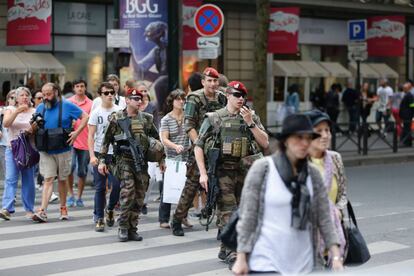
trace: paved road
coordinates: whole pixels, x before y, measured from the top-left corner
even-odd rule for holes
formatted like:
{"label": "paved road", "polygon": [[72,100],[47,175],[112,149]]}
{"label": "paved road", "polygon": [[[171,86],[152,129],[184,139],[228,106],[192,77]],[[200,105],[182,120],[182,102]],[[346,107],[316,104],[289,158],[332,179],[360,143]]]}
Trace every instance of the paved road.
{"label": "paved road", "polygon": [[[203,228],[196,224],[192,230],[186,231],[186,237],[173,237],[169,230],[160,229],[157,220],[157,203],[151,203],[148,214],[140,220],[140,232],[144,238],[143,242],[118,243],[116,236],[116,228],[109,228],[103,233],[94,233],[92,220],[93,190],[86,190],[86,208],[71,208],[69,213],[71,220],[64,222],[58,221],[58,204],[51,204],[49,215],[50,221],[45,224],[35,224],[24,218],[24,213],[19,203],[15,217],[10,222],[0,221],[0,275],[166,275],[230,275],[225,265],[216,259],[218,243],[215,239],[216,229],[205,232]],[[366,264],[360,267],[346,269],[352,274],[375,275],[380,274],[411,275],[414,264],[414,202],[413,198],[414,192],[414,163],[350,168],[346,171],[349,178],[349,196],[353,203],[359,222],[360,228],[368,243],[372,254],[372,259]]]}

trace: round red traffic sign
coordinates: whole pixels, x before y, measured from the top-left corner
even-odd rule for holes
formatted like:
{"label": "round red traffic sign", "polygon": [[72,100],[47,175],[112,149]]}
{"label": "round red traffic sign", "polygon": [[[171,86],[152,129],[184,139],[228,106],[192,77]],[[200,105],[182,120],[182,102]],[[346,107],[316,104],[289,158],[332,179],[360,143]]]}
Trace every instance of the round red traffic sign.
{"label": "round red traffic sign", "polygon": [[215,5],[211,4],[206,4],[199,7],[196,11],[194,17],[194,23],[196,31],[202,36],[213,36],[220,32],[224,24],[224,17],[223,13],[220,8]]}

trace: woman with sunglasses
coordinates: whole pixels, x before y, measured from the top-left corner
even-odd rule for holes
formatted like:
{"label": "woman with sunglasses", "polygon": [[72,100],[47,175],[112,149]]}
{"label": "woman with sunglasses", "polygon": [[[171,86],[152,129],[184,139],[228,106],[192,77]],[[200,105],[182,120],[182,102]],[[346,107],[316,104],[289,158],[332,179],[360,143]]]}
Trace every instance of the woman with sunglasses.
{"label": "woman with sunglasses", "polygon": [[16,100],[16,104],[7,109],[4,114],[3,126],[8,128],[9,140],[5,154],[6,175],[5,179],[2,203],[2,209],[0,212],[0,218],[7,220],[10,220],[11,214],[15,212],[15,208],[14,204],[19,176],[21,174],[22,184],[22,192],[21,194],[23,206],[26,212],[26,218],[32,219],[35,197],[34,168],[19,169],[17,166],[12,153],[10,142],[18,137],[19,134],[31,128],[30,121],[35,110],[31,105],[31,94],[28,88],[24,87],[18,87],[15,94]]}
{"label": "woman with sunglasses", "polygon": [[34,93],[33,92],[32,97],[33,101],[32,99],[34,106],[34,108],[38,108],[36,107],[43,102],[43,95],[41,89],[36,89]]}
{"label": "woman with sunglasses", "polygon": [[319,171],[308,162],[308,150],[313,139],[320,136],[313,131],[312,125],[308,117],[302,114],[294,114],[285,118],[282,125],[282,131],[277,137],[279,141],[279,150],[273,155],[256,161],[250,169],[244,183],[239,210],[239,219],[237,225],[237,259],[232,270],[235,275],[243,275],[256,272],[265,273],[276,273],[294,275],[309,273],[313,270],[321,268],[325,265],[325,261],[319,252],[319,232],[332,256],[332,269],[341,271],[343,266],[338,246],[339,242],[329,215],[329,203],[325,187]]}

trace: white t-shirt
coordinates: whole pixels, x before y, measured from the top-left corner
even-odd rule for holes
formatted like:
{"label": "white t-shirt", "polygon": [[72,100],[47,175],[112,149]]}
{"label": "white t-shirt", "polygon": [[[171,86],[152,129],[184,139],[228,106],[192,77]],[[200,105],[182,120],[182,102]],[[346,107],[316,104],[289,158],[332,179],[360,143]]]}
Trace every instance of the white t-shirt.
{"label": "white t-shirt", "polygon": [[[263,272],[276,271],[282,274],[294,275],[308,273],[312,272],[313,266],[313,252],[311,224],[309,222],[307,230],[298,230],[291,227],[291,203],[292,195],[285,185],[278,172],[271,157],[266,157],[269,163],[269,168],[266,186],[264,205],[263,223],[261,228],[259,237],[256,242],[249,258],[249,268],[254,271],[259,271]],[[308,176],[306,184],[309,190],[312,202],[313,192],[312,185],[310,177]]]}
{"label": "white t-shirt", "polygon": [[[119,106],[122,110],[126,108],[126,104],[125,97],[121,96],[117,96],[119,97],[119,101],[117,105],[115,102],[116,102],[115,96],[114,99],[114,104]],[[96,98],[93,101],[91,110],[95,110],[94,109],[101,106],[102,104],[102,99],[100,96]]]}
{"label": "white t-shirt", "polygon": [[[114,106],[108,109],[104,108],[101,106],[99,106],[92,110],[92,111],[89,118],[88,125],[92,125],[96,126],[95,138],[94,145],[94,151],[96,152],[100,152],[102,145],[103,140],[106,130],[109,124],[109,116],[114,112],[121,110],[119,106],[115,105],[112,105]],[[108,154],[112,154],[113,150],[112,146],[110,146],[108,150]]]}
{"label": "white t-shirt", "polygon": [[388,102],[389,104],[390,97],[392,97],[393,93],[393,89],[389,86],[384,87],[380,86],[377,90],[378,102],[378,111],[383,112],[385,112],[387,108]]}

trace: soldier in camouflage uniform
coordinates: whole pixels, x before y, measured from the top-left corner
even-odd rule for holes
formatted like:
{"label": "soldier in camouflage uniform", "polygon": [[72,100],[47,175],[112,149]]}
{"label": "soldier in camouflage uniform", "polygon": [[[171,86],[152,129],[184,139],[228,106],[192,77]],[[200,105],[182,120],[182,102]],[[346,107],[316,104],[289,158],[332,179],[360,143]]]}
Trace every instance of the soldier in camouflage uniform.
{"label": "soldier in camouflage uniform", "polygon": [[[210,113],[207,113],[200,129],[194,152],[200,174],[199,182],[203,188],[207,190],[208,186],[208,178],[205,161],[205,155],[212,147],[220,149],[220,156],[216,165],[216,175],[218,179],[220,192],[217,199],[217,208],[219,212],[219,229],[222,229],[228,221],[232,213],[237,207],[239,203],[244,180],[247,173],[247,169],[241,165],[243,160],[255,158],[260,158],[262,149],[268,148],[268,136],[263,127],[258,116],[246,106],[244,106],[247,90],[241,82],[233,81],[228,84],[227,95],[227,103],[226,107]],[[219,258],[226,261],[231,264],[235,261],[236,253],[226,249],[224,245],[220,245]]]}
{"label": "soldier in camouflage uniform", "polygon": [[[153,122],[153,115],[139,111],[143,96],[137,89],[131,87],[126,94],[126,101],[127,105],[126,109],[113,113],[111,118],[103,140],[98,169],[101,174],[108,174],[108,168],[104,157],[108,151],[110,145],[114,145],[114,152],[113,156],[115,160],[111,168],[113,173],[120,181],[120,198],[121,210],[119,220],[118,238],[122,242],[129,240],[141,241],[142,237],[138,235],[137,231],[138,219],[140,211],[142,207],[149,180],[147,160],[149,155],[150,137],[159,140],[159,134]],[[133,156],[131,148],[131,144],[128,139],[128,135],[137,141],[137,147],[139,147],[139,161],[137,156]],[[130,122],[128,124],[129,134],[125,133],[120,125],[122,121],[129,118]],[[163,161],[161,161],[160,167],[164,167]]]}
{"label": "soldier in camouflage uniform", "polygon": [[[192,92],[187,97],[187,101],[185,107],[185,122],[185,129],[192,142],[195,143],[198,137],[198,132],[205,114],[219,109],[225,106],[226,102],[226,98],[224,94],[218,91],[218,82],[219,74],[214,68],[208,67],[203,72],[202,82],[203,88]],[[190,154],[187,164],[187,179],[172,220],[172,227],[173,235],[178,236],[183,236],[184,232],[181,224],[186,217],[194,199],[200,186],[199,181],[199,174],[195,160],[194,155]]]}

